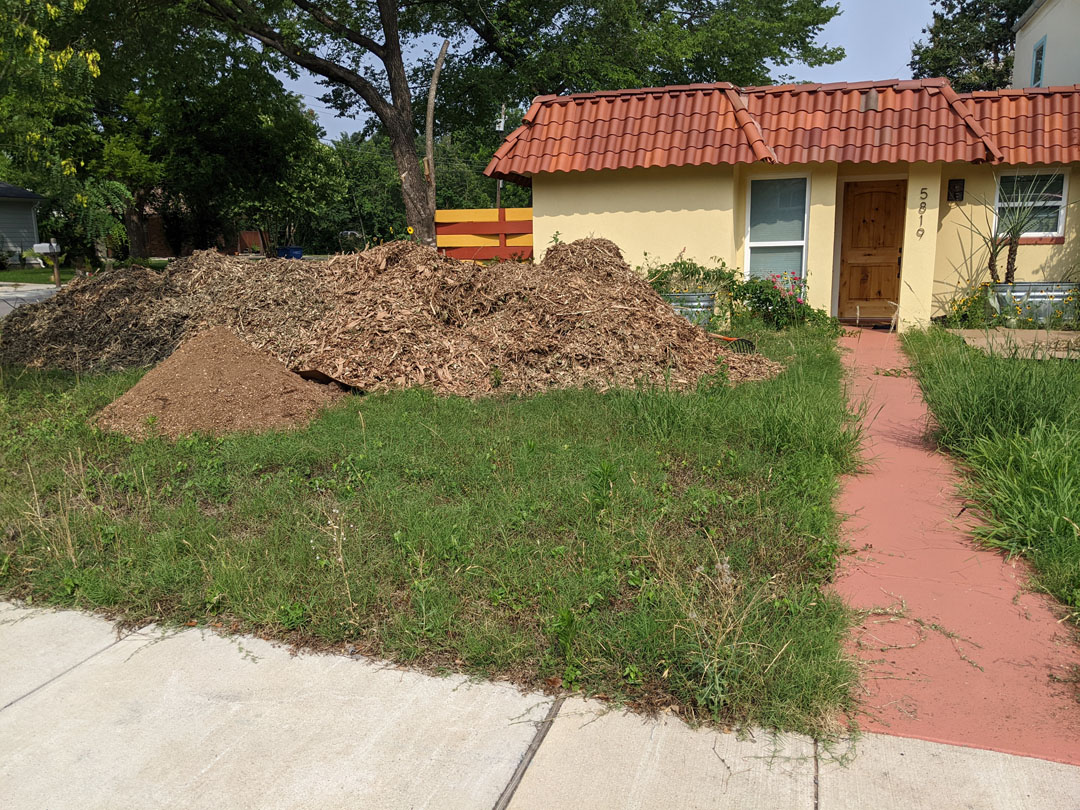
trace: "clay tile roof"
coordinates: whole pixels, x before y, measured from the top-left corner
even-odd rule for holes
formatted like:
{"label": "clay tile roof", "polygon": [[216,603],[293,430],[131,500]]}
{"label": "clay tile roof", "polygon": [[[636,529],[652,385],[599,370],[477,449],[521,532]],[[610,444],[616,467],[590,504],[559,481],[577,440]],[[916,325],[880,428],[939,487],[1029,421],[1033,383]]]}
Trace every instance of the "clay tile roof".
{"label": "clay tile roof", "polygon": [[784,165],[829,162],[895,163],[920,161],[1029,163],[1080,160],[1080,87],[958,95],[946,79],[892,80],[851,83],[813,84],[739,88],[728,83],[703,84],[537,97],[526,114],[523,125],[508,136],[484,173],[527,184],[534,174],[609,169],[764,162]]}
{"label": "clay tile roof", "polygon": [[960,96],[1004,154],[1004,161],[1009,164],[1044,164],[1080,161],[1080,85],[1014,90],[982,91]]}

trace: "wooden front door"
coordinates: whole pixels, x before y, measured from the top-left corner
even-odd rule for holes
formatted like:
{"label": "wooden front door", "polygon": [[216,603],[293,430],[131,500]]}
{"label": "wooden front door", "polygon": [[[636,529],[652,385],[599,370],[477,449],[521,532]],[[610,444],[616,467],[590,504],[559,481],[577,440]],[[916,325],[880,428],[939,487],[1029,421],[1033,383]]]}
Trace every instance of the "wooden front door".
{"label": "wooden front door", "polygon": [[838,317],[845,319],[891,319],[899,302],[901,263],[905,209],[906,180],[890,180],[886,181],[854,182],[845,184],[840,265]]}

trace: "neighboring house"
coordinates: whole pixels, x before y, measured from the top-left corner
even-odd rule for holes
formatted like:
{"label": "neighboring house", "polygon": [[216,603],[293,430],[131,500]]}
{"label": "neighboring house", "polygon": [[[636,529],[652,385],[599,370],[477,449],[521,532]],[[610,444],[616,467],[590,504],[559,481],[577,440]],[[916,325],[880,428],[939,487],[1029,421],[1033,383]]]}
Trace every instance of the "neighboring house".
{"label": "neighboring house", "polygon": [[1080,50],[1077,46],[1077,38],[1080,34],[1080,0],[1034,0],[1012,29],[1016,34],[1012,84],[1014,88],[1068,85],[1080,82]]}
{"label": "neighboring house", "polygon": [[720,83],[535,98],[520,127],[508,136],[485,171],[487,175],[533,186],[534,243],[539,253],[556,238],[565,241],[593,235],[614,240],[634,266],[683,256],[705,263],[715,257],[754,276],[790,271],[807,279],[811,303],[843,318],[887,319],[897,310],[904,325],[919,324],[944,311],[948,301],[977,281],[985,263],[966,217],[992,228],[995,206],[1007,206],[1035,174],[1048,187],[1038,231],[1027,234],[1019,251],[1017,279],[1058,279],[1075,269],[1080,241],[1080,208],[1066,209],[1065,200],[1080,201],[1080,182],[1071,182],[1080,157],[1080,88],[959,94],[943,79],[740,88]]}
{"label": "neighboring house", "polygon": [[34,244],[39,241],[36,214],[37,207],[43,197],[25,189],[5,183],[0,182],[0,252],[10,256],[18,256],[25,250],[31,249]]}

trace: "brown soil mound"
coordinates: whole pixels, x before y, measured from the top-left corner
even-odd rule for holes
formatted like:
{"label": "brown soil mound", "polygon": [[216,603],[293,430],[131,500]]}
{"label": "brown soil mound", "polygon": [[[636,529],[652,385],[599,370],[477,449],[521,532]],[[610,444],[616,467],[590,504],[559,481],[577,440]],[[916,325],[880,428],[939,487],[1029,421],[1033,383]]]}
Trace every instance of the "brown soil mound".
{"label": "brown soil mound", "polygon": [[158,432],[172,438],[195,432],[217,434],[226,432],[290,427],[303,424],[338,395],[333,389],[302,379],[272,357],[252,347],[224,328],[218,327],[185,341],[171,356],[144,376],[141,381],[103,410],[96,421],[100,427],[121,432],[138,439]]}
{"label": "brown soil mound", "polygon": [[[451,259],[416,243],[398,242],[323,262],[268,260],[253,262],[208,251],[174,262],[157,287],[100,302],[85,302],[65,290],[0,330],[0,361],[78,369],[120,366],[127,356],[90,351],[94,347],[122,347],[130,339],[138,346],[127,365],[144,365],[168,356],[182,333],[193,334],[209,326],[224,326],[254,346],[271,352],[293,370],[317,372],[363,390],[378,391],[420,385],[444,394],[483,395],[494,391],[528,393],[554,388],[646,384],[691,388],[703,376],[726,364],[731,382],[773,377],[781,367],[760,356],[735,356],[672,310],[623,260],[616,246],[607,240],[589,239],[551,247],[542,263],[470,264]],[[123,286],[116,274],[137,273],[140,279],[153,272],[125,268],[86,282],[106,290]],[[91,332],[83,352],[66,350],[81,332]],[[115,317],[131,308],[137,315]]]}
{"label": "brown soil mound", "polygon": [[118,268],[86,278],[75,279],[56,295],[42,302],[18,307],[0,322],[0,363],[74,371],[107,370],[147,366],[158,362],[170,355],[184,336],[186,316],[164,307],[163,302],[174,300],[179,293],[170,274],[141,267]]}

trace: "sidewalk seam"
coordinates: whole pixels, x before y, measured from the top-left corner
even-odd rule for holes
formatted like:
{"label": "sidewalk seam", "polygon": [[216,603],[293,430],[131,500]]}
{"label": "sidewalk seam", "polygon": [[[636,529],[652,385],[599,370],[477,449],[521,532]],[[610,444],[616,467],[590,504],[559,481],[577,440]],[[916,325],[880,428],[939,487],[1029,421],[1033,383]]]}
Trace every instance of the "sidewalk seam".
{"label": "sidewalk seam", "polygon": [[120,637],[106,646],[92,653],[83,659],[75,663],[66,669],[22,695],[17,697],[0,707],[0,712],[5,710],[24,699],[34,694],[72,671],[96,656],[110,649],[121,641],[125,637]]}
{"label": "sidewalk seam", "polygon": [[538,725],[535,733],[530,743],[511,778],[503,790],[495,804],[492,810],[506,810],[534,757],[550,729],[566,698],[560,696],[552,704],[545,717]]}
{"label": "sidewalk seam", "polygon": [[816,736],[813,741],[813,761],[814,765],[813,776],[813,786],[814,790],[813,797],[813,806],[814,810],[819,810],[820,790],[820,777],[819,742]]}

